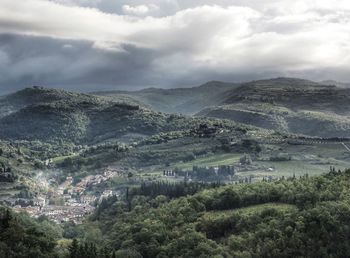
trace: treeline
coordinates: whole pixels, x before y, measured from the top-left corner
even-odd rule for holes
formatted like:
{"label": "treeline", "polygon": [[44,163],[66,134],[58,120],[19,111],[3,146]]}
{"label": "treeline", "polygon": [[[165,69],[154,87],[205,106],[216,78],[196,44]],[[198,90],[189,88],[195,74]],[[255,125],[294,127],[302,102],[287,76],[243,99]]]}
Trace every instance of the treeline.
{"label": "treeline", "polygon": [[177,168],[175,168],[173,172],[174,172],[176,176],[182,176],[186,178],[190,177],[191,178],[196,178],[197,180],[210,181],[219,180],[223,180],[227,179],[227,177],[235,175],[235,171],[233,166],[227,165],[221,165],[216,168],[217,167],[208,167],[194,166],[193,165],[192,170],[185,170]]}
{"label": "treeline", "polygon": [[99,251],[95,244],[91,243],[79,243],[77,239],[74,239],[69,247],[69,258],[94,258],[98,257],[103,258],[116,258],[116,255],[114,251],[111,251],[106,248],[105,248]]}
{"label": "treeline", "polygon": [[295,208],[283,209],[278,206],[274,207],[268,207],[249,212],[243,212],[227,213],[226,215],[207,218],[201,218],[195,227],[197,231],[201,232],[208,238],[217,241],[225,237],[226,246],[229,251],[229,257],[301,257],[349,257],[350,250],[349,237],[350,231],[349,227],[350,211],[350,206],[346,202],[334,202],[320,202],[313,206],[306,209],[299,210]]}
{"label": "treeline", "polygon": [[0,207],[0,257],[15,258],[46,258],[59,257],[55,249],[57,240],[62,238],[61,229],[56,225],[46,220],[35,220],[30,218],[24,214],[13,214],[10,210]]}
{"label": "treeline", "polygon": [[[341,197],[340,194],[339,189],[333,188],[328,183],[329,178],[343,174],[339,171],[336,171],[332,169],[327,176],[309,178],[308,175],[302,176],[298,179],[294,176],[286,179],[282,177],[279,181],[271,182],[265,181],[254,184],[239,184],[234,187],[231,186],[222,188],[218,191],[214,192],[210,195],[204,196],[200,195],[197,197],[200,202],[204,204],[207,211],[216,210],[226,210],[239,208],[254,205],[274,202],[291,204],[295,205],[299,208],[303,208],[310,207],[319,202],[326,201],[333,201]],[[345,172],[350,174],[350,171]]]}
{"label": "treeline", "polygon": [[192,195],[204,189],[216,188],[224,185],[223,183],[217,182],[210,183],[198,182],[187,182],[173,183],[158,181],[160,182],[153,182],[147,183],[143,182],[140,187],[130,189],[130,195],[131,199],[134,196],[139,195],[151,197],[153,198],[159,195],[165,196],[171,199],[176,198],[183,196]]}

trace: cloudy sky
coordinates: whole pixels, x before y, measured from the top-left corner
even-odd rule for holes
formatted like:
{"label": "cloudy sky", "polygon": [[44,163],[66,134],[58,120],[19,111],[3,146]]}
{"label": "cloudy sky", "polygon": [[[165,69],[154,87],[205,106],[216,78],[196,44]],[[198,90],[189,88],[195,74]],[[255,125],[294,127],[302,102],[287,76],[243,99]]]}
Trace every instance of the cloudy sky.
{"label": "cloudy sky", "polygon": [[182,87],[198,85],[209,80],[238,81],[281,76],[299,77],[317,80],[332,79],[343,81],[350,81],[350,1],[344,0],[164,0],[0,0],[0,93],[6,93],[31,85],[38,85],[86,91],[114,89],[137,89],[147,87]]}

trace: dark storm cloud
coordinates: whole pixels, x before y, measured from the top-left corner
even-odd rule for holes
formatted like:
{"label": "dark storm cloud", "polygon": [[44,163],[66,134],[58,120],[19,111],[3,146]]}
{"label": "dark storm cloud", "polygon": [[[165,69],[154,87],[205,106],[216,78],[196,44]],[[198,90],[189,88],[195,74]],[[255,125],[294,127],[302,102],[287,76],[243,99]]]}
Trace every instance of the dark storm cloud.
{"label": "dark storm cloud", "polygon": [[120,88],[138,88],[150,86],[153,82],[152,69],[152,61],[156,54],[152,50],[143,48],[137,48],[131,45],[123,45],[121,51],[113,51],[96,48],[92,42],[84,41],[60,40],[44,37],[25,36],[10,34],[1,34],[0,39],[0,66],[2,68],[0,72],[0,92],[6,92],[13,91],[31,85],[41,85],[71,89],[94,90]]}

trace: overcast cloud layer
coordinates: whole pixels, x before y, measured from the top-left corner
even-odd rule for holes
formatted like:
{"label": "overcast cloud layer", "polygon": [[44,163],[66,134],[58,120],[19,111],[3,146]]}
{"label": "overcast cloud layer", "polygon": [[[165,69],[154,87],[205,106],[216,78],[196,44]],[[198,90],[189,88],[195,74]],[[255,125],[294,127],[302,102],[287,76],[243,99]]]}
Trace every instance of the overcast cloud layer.
{"label": "overcast cloud layer", "polygon": [[307,78],[315,80],[334,79],[342,81],[350,81],[350,2],[345,0],[294,0],[214,0],[128,0],[0,0],[0,93],[7,93],[33,84],[79,90],[134,89],[146,87],[179,87],[196,85],[209,80],[239,81],[280,76],[290,76]]}

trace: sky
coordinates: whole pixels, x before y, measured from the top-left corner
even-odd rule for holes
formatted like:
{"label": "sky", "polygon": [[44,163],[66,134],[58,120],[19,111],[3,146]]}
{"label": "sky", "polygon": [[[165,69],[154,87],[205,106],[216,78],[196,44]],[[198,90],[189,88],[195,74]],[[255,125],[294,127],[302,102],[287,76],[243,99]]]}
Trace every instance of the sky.
{"label": "sky", "polygon": [[350,81],[350,1],[344,0],[155,0],[0,0],[0,95],[33,85],[62,88],[82,91],[113,90],[121,89],[134,90],[147,87],[161,87],[166,88],[195,86],[211,80],[232,81],[236,82],[275,77],[299,77],[318,81],[331,79],[339,81]]}

